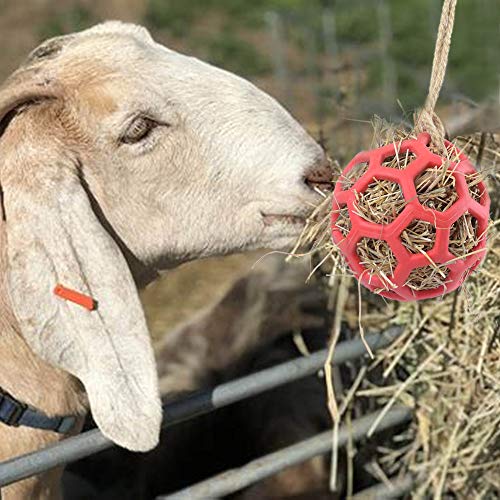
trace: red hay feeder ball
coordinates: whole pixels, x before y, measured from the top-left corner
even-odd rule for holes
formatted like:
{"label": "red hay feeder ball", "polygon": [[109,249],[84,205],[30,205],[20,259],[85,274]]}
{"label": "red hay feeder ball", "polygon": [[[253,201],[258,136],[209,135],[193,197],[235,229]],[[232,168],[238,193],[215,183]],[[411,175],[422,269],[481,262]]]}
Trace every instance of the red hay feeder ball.
{"label": "red hay feeder ball", "polygon": [[[467,157],[448,141],[444,142],[451,153],[449,160],[435,154],[429,149],[430,135],[423,132],[415,139],[409,139],[357,154],[344,170],[334,189],[331,225],[333,241],[339,248],[357,279],[370,290],[388,298],[403,301],[426,299],[443,295],[458,288],[483,259],[486,253],[486,234],[489,218],[490,199],[483,181],[477,178],[477,172]],[[427,181],[428,192],[437,197],[431,203],[420,191],[422,175],[430,171],[436,178],[443,175],[450,184],[448,192],[436,188],[434,180]],[[374,207],[378,222],[374,222],[370,212],[361,210],[361,203],[368,203],[367,207]],[[415,237],[418,244],[411,246],[407,244],[409,237]],[[461,240],[457,247],[457,228],[460,224]],[[386,202],[395,194],[401,197],[399,201]],[[442,167],[444,160],[449,163],[446,172]],[[475,176],[475,183],[467,182]],[[419,279],[417,287],[415,277]]]}

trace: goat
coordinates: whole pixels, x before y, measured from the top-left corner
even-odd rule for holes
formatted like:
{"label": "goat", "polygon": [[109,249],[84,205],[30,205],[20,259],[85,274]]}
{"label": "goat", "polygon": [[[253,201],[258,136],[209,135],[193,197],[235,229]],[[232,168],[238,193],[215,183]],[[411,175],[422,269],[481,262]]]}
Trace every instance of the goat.
{"label": "goat", "polygon": [[[319,198],[309,184],[328,170],[323,150],[275,100],[236,75],[158,45],[144,28],[118,22],[108,22],[79,33],[51,39],[34,50],[23,65],[0,87],[0,351],[1,355],[0,388],[47,415],[78,415],[80,426],[89,407],[100,431],[120,446],[137,452],[156,447],[162,418],[154,357],[137,290],[155,278],[159,271],[191,259],[251,249],[288,247],[300,232],[310,205]],[[0,425],[0,461],[64,438],[55,432]],[[4,499],[59,498],[60,469],[11,485],[2,491]],[[57,282],[96,299],[98,309],[90,311],[53,295]]]}

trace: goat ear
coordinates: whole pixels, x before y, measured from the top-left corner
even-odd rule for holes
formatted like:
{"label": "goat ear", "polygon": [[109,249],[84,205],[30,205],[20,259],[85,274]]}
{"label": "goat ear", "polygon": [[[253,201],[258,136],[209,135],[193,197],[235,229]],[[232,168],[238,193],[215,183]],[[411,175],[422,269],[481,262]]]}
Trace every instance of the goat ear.
{"label": "goat ear", "polygon": [[[120,250],[96,217],[80,180],[76,161],[53,151],[49,139],[38,141],[30,134],[22,136],[29,145],[18,141],[14,155],[5,155],[1,166],[8,262],[7,282],[12,306],[24,337],[34,351],[48,362],[69,372],[82,381],[87,392],[93,417],[103,433],[117,444],[134,451],[146,451],[157,445],[161,420],[161,407],[158,390],[155,362],[143,312],[132,276]],[[98,309],[91,311],[54,295],[54,288],[58,283],[94,298]]]}

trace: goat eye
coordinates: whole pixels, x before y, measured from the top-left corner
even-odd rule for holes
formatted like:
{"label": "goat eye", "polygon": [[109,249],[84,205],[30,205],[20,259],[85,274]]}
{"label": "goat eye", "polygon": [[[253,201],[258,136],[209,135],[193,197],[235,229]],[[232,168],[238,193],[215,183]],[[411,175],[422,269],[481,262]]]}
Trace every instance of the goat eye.
{"label": "goat eye", "polygon": [[125,132],[121,138],[121,142],[128,144],[136,143],[146,138],[150,133],[157,125],[155,121],[149,118],[145,117],[139,117],[135,119]]}

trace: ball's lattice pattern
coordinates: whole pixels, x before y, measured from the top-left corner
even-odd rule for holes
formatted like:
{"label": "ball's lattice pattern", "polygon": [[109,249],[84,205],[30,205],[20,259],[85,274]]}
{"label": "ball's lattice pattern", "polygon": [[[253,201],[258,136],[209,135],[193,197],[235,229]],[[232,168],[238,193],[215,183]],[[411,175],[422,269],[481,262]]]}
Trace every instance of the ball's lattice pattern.
{"label": "ball's lattice pattern", "polygon": [[[486,234],[489,218],[490,201],[484,182],[477,180],[476,171],[466,156],[447,142],[450,158],[444,158],[433,153],[429,147],[430,137],[424,133],[418,137],[357,154],[348,165],[335,185],[331,226],[333,242],[339,247],[352,271],[365,287],[388,298],[405,301],[431,298],[450,292],[461,285],[469,273],[477,267],[486,254]],[[467,181],[474,175],[474,182]]]}

